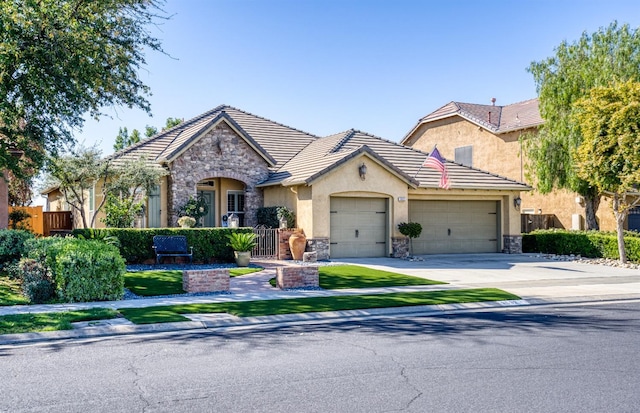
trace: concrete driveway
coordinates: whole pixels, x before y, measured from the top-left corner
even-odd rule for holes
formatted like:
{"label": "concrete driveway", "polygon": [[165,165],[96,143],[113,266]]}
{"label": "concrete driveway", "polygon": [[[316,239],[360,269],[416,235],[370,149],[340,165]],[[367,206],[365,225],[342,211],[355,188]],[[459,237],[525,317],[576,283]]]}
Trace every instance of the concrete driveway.
{"label": "concrete driveway", "polygon": [[496,254],[449,254],[420,256],[423,261],[412,261],[390,258],[344,259],[344,262],[447,282],[460,287],[495,287],[514,293],[531,302],[561,302],[594,301],[624,299],[640,299],[640,270],[623,268],[579,262],[549,259],[539,254]]}

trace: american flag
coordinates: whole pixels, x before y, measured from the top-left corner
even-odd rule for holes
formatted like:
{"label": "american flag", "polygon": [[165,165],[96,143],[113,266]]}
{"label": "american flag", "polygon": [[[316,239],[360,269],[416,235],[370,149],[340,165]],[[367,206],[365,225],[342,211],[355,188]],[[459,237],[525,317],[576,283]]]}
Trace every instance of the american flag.
{"label": "american flag", "polygon": [[439,186],[440,188],[449,189],[451,183],[449,179],[447,170],[445,164],[445,160],[440,154],[436,147],[433,150],[423,163],[423,167],[429,167],[437,170],[441,172],[441,176]]}

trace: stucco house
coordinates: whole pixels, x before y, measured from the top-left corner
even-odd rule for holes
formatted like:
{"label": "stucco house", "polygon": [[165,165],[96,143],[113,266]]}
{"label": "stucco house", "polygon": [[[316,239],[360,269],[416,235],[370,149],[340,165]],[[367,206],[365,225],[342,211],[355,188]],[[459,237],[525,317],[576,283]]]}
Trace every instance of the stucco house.
{"label": "stucco house", "polygon": [[[488,171],[522,182],[527,182],[525,166],[527,159],[523,149],[521,138],[526,138],[527,134],[535,134],[543,123],[538,106],[538,98],[503,106],[497,106],[494,99],[491,105],[456,102],[450,102],[421,118],[405,136],[401,141],[402,144],[423,151],[429,151],[436,145],[444,157],[468,166]],[[554,226],[569,229],[583,229],[585,220],[583,202],[582,198],[576,193],[564,190],[557,190],[549,194],[543,195],[534,190],[521,194],[521,210],[523,214],[550,214],[555,216]],[[601,230],[615,230],[615,221],[609,199],[603,198],[597,213],[597,217]],[[625,228],[640,230],[640,208],[635,208],[625,224]]]}
{"label": "stucco house", "polygon": [[453,162],[445,162],[452,185],[448,190],[439,188],[440,171],[422,166],[428,154],[357,130],[351,130],[325,137],[319,137],[222,104],[214,109],[110,156],[114,162],[145,156],[148,163],[167,170],[168,174],[148,199],[143,227],[173,227],[177,218],[174,212],[192,196],[200,195],[207,200],[210,209],[203,226],[222,226],[223,216],[233,213],[240,217],[242,226],[255,226],[257,208],[264,206],[285,206],[296,212],[297,226],[304,231],[308,241],[307,250],[317,251],[319,259],[351,257],[402,256],[407,254],[408,240],[398,232],[398,224],[410,221],[420,222],[423,227],[422,236],[413,242],[414,253],[521,252],[520,213],[513,201],[530,188],[523,183]]}

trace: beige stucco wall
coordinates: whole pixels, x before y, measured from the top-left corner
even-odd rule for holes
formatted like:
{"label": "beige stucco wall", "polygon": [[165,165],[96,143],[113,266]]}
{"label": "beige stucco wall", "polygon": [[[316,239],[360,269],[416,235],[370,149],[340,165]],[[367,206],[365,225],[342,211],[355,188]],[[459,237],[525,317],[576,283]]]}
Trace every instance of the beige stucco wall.
{"label": "beige stucco wall", "polygon": [[[455,160],[455,148],[468,145],[472,146],[473,167],[483,170],[534,186],[526,177],[526,155],[523,151],[520,138],[532,133],[536,133],[537,129],[533,128],[497,135],[458,116],[455,116],[421,125],[405,140],[405,144],[429,153],[436,144],[439,151],[446,159]],[[522,192],[522,211],[531,210],[545,214],[554,214],[562,227],[572,229],[572,214],[580,214],[584,223],[584,208],[575,202],[577,194],[565,190],[555,191],[550,194],[543,195],[534,190],[529,192]],[[603,198],[597,216],[602,230],[615,230],[615,222],[609,201]]]}
{"label": "beige stucco wall", "polygon": [[[393,174],[377,161],[364,154],[348,161],[312,183],[312,191],[305,187],[299,187],[298,192],[299,226],[303,228],[307,237],[314,238],[330,237],[330,200],[331,196],[352,197],[372,197],[389,199],[389,236],[401,236],[396,227],[399,223],[408,220],[408,202],[398,200],[402,197],[407,198],[407,183]],[[361,180],[357,169],[364,162],[367,168],[366,180]]]}

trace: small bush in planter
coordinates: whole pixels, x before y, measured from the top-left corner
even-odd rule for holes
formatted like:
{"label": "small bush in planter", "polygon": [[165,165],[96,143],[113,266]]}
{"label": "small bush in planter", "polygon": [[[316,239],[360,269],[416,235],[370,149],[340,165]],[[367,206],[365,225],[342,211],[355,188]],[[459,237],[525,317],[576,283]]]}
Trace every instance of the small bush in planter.
{"label": "small bush in planter", "polygon": [[412,239],[419,237],[422,231],[422,227],[420,223],[414,222],[403,222],[398,225],[398,228],[401,234],[409,237],[410,241],[410,252],[413,256],[413,252]]}
{"label": "small bush in planter", "polygon": [[186,228],[190,228],[194,227],[196,223],[196,219],[192,217],[188,216],[181,216],[177,221],[177,222],[181,227]]}

